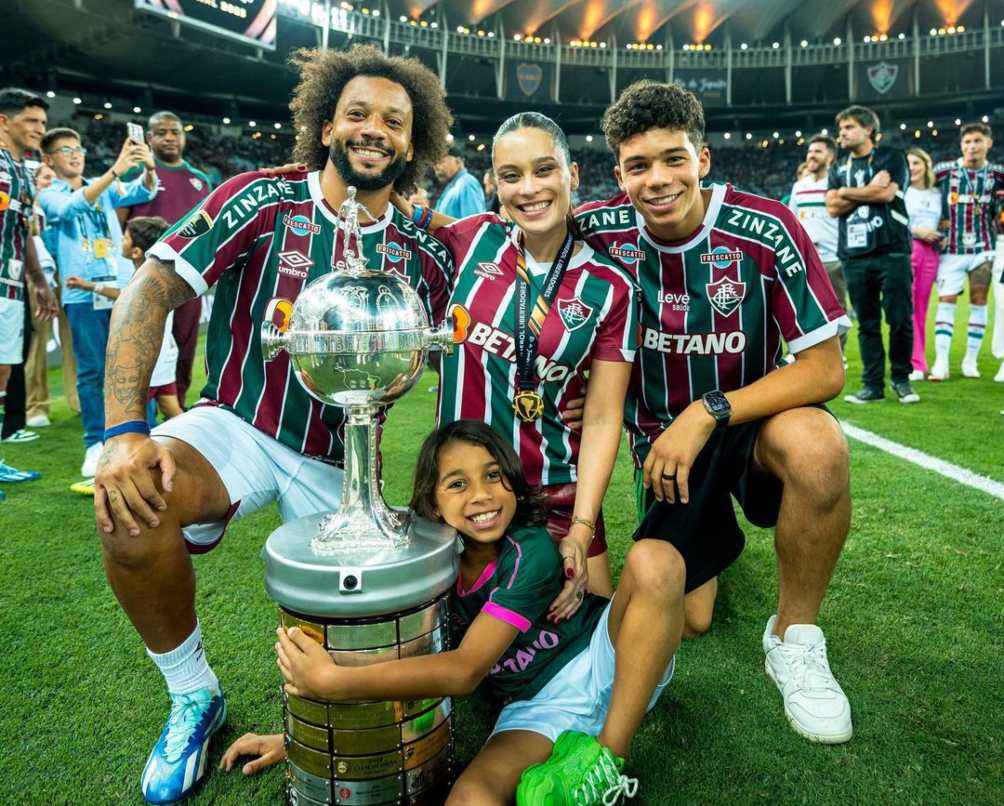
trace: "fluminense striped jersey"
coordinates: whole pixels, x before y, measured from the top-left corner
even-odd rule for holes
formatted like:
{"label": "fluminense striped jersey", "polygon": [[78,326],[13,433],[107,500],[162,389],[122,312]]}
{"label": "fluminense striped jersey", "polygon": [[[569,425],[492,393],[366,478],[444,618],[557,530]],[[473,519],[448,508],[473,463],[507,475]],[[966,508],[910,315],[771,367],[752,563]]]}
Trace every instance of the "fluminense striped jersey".
{"label": "fluminense striped jersey", "polygon": [[939,163],[934,168],[937,185],[942,194],[944,212],[949,222],[948,237],[942,249],[946,254],[977,254],[993,251],[996,241],[996,212],[1004,202],[1004,166],[989,162],[979,169],[964,168],[960,159]]}
{"label": "fluminense striped jersey", "polygon": [[686,406],[710,390],[730,391],[751,384],[777,367],[783,341],[794,354],[847,330],[851,325],[835,296],[827,274],[810,239],[789,209],[779,202],[736,190],[730,185],[708,185],[710,196],[702,227],[682,243],[664,243],[650,234],[625,193],[604,201],[581,205],[575,217],[594,249],[605,249],[636,275],[641,301],[641,342],[627,398],[625,415],[636,463],[642,465],[652,443]]}
{"label": "fluminense striped jersey", "polygon": [[541,326],[536,363],[539,391],[545,403],[544,414],[531,424],[521,421],[511,407],[517,384],[515,329],[517,301],[516,289],[517,231],[493,213],[467,217],[435,232],[453,257],[456,272],[450,309],[463,340],[451,354],[443,356],[438,415],[440,425],[467,417],[487,422],[514,445],[530,484],[552,485],[575,481],[581,434],[567,428],[559,413],[565,401],[582,395],[584,375],[593,360],[632,362],[638,339],[636,300],[632,278],[605,255],[580,242],[545,317],[537,304],[540,288],[549,266],[538,265],[527,255],[531,309]]}
{"label": "fluminense striped jersey", "polygon": [[[219,187],[189,215],[174,225],[147,254],[174,263],[176,272],[200,295],[215,284],[215,296],[206,344],[207,378],[200,403],[222,406],[299,453],[333,462],[342,461],[344,413],[339,407],[326,406],[309,396],[293,374],[287,352],[266,363],[261,353],[260,324],[268,319],[282,326],[301,290],[341,261],[344,239],[339,236],[339,254],[333,254],[338,217],[323,197],[318,172],[267,176],[261,172],[242,173]],[[363,251],[370,268],[398,274],[417,290],[433,323],[444,320],[452,266],[447,250],[390,206],[377,222],[362,227]]]}
{"label": "fluminense striped jersey", "polygon": [[31,177],[24,165],[23,160],[15,160],[8,150],[0,148],[0,299],[24,300],[24,286],[23,271],[26,245],[29,232],[34,194],[34,189]]}

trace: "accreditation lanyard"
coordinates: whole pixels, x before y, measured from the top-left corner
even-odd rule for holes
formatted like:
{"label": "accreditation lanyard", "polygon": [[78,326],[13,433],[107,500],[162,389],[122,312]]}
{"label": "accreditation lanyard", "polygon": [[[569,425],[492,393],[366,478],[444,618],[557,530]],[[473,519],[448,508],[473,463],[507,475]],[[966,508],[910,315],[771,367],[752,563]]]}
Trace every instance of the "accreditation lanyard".
{"label": "accreditation lanyard", "polygon": [[536,390],[537,384],[535,364],[541,327],[560,286],[571,259],[574,246],[574,236],[568,233],[558,254],[545,279],[534,308],[542,311],[538,321],[531,318],[530,299],[530,279],[527,270],[522,239],[518,244],[516,290],[517,296],[515,338],[516,342],[517,390],[513,403],[514,412],[525,422],[534,422],[543,412],[543,399]]}

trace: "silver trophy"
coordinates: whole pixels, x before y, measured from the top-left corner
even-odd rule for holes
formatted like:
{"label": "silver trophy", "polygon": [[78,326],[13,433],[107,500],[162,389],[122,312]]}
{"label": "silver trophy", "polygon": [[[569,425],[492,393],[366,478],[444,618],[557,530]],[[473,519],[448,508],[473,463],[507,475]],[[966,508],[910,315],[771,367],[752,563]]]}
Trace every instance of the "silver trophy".
{"label": "silver trophy", "polygon": [[[366,267],[358,221],[361,208],[351,187],[339,213],[341,222],[333,247],[337,255],[339,233],[343,239],[342,258],[331,273],[311,282],[297,297],[285,332],[268,322],[261,327],[262,352],[267,362],[286,350],[298,380],[315,399],[346,410],[344,472],[339,510],[291,520],[269,535],[264,551],[267,592],[279,603],[281,623],[298,626],[321,643],[339,664],[360,665],[446,649],[445,597],[457,574],[459,541],[453,529],[389,506],[383,499],[379,474],[377,417],[380,410],[408,391],[421,375],[429,350],[452,347],[452,327],[432,327],[417,293],[403,278]],[[452,754],[452,723],[450,698],[388,703],[320,703],[283,694],[290,802],[302,803],[433,803],[449,778]]]}

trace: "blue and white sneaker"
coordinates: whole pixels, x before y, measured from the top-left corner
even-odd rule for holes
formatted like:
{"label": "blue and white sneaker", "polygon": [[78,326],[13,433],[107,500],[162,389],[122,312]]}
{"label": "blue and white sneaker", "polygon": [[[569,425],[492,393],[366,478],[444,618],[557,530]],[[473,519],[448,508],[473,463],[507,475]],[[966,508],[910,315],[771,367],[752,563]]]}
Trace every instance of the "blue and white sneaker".
{"label": "blue and white sneaker", "polygon": [[21,471],[7,464],[0,460],[0,482],[5,482],[12,483],[36,480],[41,477],[41,473],[34,471]]}
{"label": "blue and white sneaker", "polygon": [[223,692],[206,687],[187,694],[172,695],[172,708],[167,722],[148,759],[141,778],[142,793],[148,802],[160,804],[176,802],[185,797],[203,777],[208,759],[210,738],[225,723],[226,707]]}

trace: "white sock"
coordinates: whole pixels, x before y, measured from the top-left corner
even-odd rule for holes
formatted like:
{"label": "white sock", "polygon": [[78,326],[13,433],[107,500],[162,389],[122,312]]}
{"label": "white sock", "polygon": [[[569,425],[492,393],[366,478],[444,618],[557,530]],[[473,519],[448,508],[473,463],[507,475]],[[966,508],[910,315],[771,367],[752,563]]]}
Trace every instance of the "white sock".
{"label": "white sock", "polygon": [[947,363],[953,337],[955,312],[956,304],[948,302],[939,302],[937,308],[935,330],[935,348],[936,358],[939,362]]}
{"label": "white sock", "polygon": [[164,676],[170,693],[175,694],[189,693],[205,687],[219,690],[219,681],[209,665],[204,652],[200,625],[197,623],[195,630],[182,644],[166,653],[158,654],[147,648],[147,652]]}
{"label": "white sock", "polygon": [[967,343],[966,360],[975,361],[980,350],[986,328],[988,314],[987,305],[980,306],[971,304],[967,335]]}

